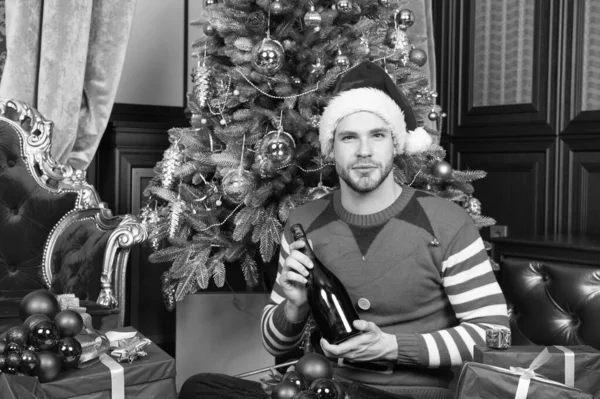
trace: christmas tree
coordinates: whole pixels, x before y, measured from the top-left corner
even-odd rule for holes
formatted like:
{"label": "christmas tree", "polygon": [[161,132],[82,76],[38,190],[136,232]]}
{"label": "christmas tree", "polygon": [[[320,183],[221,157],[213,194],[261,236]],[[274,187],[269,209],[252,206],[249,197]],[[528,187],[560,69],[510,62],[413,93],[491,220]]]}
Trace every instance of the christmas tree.
{"label": "christmas tree", "polygon": [[[421,124],[438,144],[443,111],[436,103],[437,94],[429,88],[429,79],[419,69],[427,62],[427,54],[417,46],[426,42],[426,37],[414,37],[409,31],[416,18],[401,0],[318,0],[204,0],[209,24],[204,26],[205,37],[193,44],[197,65],[193,72],[193,91],[188,94],[188,109],[191,115],[190,127],[169,130],[170,146],[155,169],[156,175],[146,190],[147,204],[141,214],[155,252],[149,257],[152,262],[173,262],[161,279],[167,308],[172,309],[185,295],[207,288],[211,280],[220,288],[225,282],[228,268],[240,267],[249,288],[259,284],[264,267],[275,267],[283,227],[291,211],[305,202],[329,194],[338,182],[335,170],[319,151],[318,127],[320,114],[328,101],[337,78],[361,61],[370,60],[382,65],[410,100]],[[485,177],[484,171],[456,171],[446,162],[444,149],[436,144],[424,153],[410,156],[403,154],[395,159],[394,175],[397,182],[432,192],[465,207],[480,228],[495,224],[494,220],[481,215],[481,205],[473,195],[472,181]],[[202,26],[199,20],[191,26]]]}

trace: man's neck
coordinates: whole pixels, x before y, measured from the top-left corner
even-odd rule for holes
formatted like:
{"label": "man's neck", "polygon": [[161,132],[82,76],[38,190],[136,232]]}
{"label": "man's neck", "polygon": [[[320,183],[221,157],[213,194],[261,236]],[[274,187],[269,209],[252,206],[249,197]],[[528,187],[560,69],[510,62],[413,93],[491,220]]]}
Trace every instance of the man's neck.
{"label": "man's neck", "polygon": [[359,215],[365,215],[377,213],[389,207],[395,202],[402,192],[402,187],[394,182],[392,177],[391,181],[384,181],[379,187],[372,191],[367,193],[360,193],[353,190],[343,182],[340,183],[342,205],[347,212]]}

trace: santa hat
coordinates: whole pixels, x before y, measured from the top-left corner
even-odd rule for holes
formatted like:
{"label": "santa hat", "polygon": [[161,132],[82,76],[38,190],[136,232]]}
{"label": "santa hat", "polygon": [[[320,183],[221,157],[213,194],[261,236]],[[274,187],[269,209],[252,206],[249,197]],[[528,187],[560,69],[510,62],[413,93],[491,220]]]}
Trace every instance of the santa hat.
{"label": "santa hat", "polygon": [[345,117],[358,112],[369,112],[378,116],[387,123],[392,133],[397,153],[415,154],[425,151],[432,143],[431,137],[422,127],[418,127],[415,115],[406,96],[399,89],[384,69],[372,62],[366,61],[351,69],[339,79],[334,90],[334,96],[325,109],[320,121],[320,141],[322,154],[329,156],[333,148],[334,133],[340,121]]}

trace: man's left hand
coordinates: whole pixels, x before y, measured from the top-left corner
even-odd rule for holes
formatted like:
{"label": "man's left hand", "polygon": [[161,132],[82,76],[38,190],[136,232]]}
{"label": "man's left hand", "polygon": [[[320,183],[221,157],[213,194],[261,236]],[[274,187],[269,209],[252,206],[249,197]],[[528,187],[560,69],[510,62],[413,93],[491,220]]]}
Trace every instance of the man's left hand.
{"label": "man's left hand", "polygon": [[362,320],[356,320],[353,324],[355,328],[364,332],[337,345],[329,344],[323,337],[320,342],[324,353],[327,357],[340,358],[356,361],[373,361],[380,360],[397,361],[398,344],[395,335],[384,333],[375,323]]}

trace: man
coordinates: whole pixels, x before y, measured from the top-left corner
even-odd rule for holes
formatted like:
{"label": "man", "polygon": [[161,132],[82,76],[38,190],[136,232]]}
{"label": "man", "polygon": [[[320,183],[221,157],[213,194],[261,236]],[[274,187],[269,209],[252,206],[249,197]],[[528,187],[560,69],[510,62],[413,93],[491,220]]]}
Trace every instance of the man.
{"label": "man", "polygon": [[482,241],[471,217],[460,207],[446,200],[395,182],[392,171],[394,156],[403,152],[416,153],[424,150],[432,143],[427,133],[419,127],[407,100],[384,70],[372,62],[364,62],[348,72],[337,84],[335,96],[324,111],[320,125],[320,141],[323,154],[334,160],[340,183],[340,190],[318,200],[307,203],[291,214],[282,239],[279,272],[269,303],[263,311],[262,324],[264,345],[272,355],[281,355],[298,346],[309,313],[305,284],[312,262],[299,251],[304,242],[293,242],[289,227],[296,223],[303,224],[317,256],[344,284],[353,300],[360,304],[357,308],[361,320],[355,322],[354,327],[365,332],[337,345],[332,345],[322,338],[320,342],[324,354],[337,360],[337,377],[423,398],[450,397],[447,388],[452,376],[450,368],[472,358],[474,344],[485,345],[485,329],[498,326],[508,327],[506,302],[494,276]]}
{"label": "man", "polygon": [[[463,209],[444,199],[395,183],[392,170],[394,156],[403,152],[418,153],[429,147],[432,139],[418,124],[407,100],[384,70],[372,62],[364,62],[351,69],[337,83],[334,97],[324,111],[320,125],[321,152],[335,163],[341,190],[297,208],[289,217],[282,239],[277,279],[261,320],[264,346],[274,356],[283,355],[298,347],[309,314],[305,284],[312,262],[300,252],[303,242],[293,242],[290,226],[302,223],[317,256],[344,284],[352,299],[361,305],[356,307],[361,318],[353,326],[365,332],[338,345],[332,345],[321,338],[320,345],[324,353],[334,361],[336,378],[342,381],[357,382],[416,398],[450,398],[448,385],[453,375],[450,368],[472,358],[473,345],[485,343],[485,329],[497,326],[508,327],[506,303],[494,276],[482,241],[473,221]],[[203,381],[185,382],[182,393],[202,385],[203,393],[220,391],[223,398],[249,397],[261,398],[258,386],[228,378],[205,377]]]}

